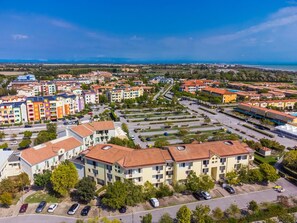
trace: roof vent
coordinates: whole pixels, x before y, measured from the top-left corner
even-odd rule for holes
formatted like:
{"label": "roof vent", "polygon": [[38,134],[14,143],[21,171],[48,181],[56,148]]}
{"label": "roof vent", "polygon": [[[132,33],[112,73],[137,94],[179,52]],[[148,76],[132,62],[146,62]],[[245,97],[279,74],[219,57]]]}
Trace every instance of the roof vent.
{"label": "roof vent", "polygon": [[111,146],[105,146],[101,149],[104,150],[108,150],[113,147]]}
{"label": "roof vent", "polygon": [[176,146],[177,150],[182,151],[186,149],[186,147],[184,146],[177,146],[177,148]]}
{"label": "roof vent", "polygon": [[231,141],[226,141],[223,143],[230,146],[233,145],[233,142]]}

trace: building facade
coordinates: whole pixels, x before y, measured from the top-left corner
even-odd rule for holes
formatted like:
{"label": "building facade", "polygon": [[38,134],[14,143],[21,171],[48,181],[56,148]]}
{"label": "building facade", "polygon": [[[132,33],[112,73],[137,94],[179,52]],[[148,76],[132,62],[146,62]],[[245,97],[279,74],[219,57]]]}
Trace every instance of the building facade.
{"label": "building facade", "polygon": [[156,186],[163,184],[171,184],[178,181],[185,181],[190,171],[194,171],[197,175],[206,174],[216,180],[224,178],[226,173],[233,170],[237,170],[244,166],[248,166],[253,159],[253,152],[247,145],[237,141],[220,141],[218,142],[210,142],[199,144],[186,144],[174,146],[170,146],[163,149],[148,149],[136,150],[111,144],[97,145],[89,148],[86,152],[84,157],[85,165],[85,175],[94,179],[96,183],[104,185],[108,183],[112,183],[118,180],[130,179],[136,183],[142,185],[147,181],[151,182]]}

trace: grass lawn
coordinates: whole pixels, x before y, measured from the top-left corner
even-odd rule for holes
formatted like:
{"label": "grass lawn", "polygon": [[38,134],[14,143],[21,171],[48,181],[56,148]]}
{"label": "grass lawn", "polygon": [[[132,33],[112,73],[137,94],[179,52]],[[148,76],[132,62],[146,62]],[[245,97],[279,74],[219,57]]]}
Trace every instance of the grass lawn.
{"label": "grass lawn", "polygon": [[254,153],[254,157],[257,161],[258,160],[263,163],[267,163],[271,165],[274,165],[277,161],[276,157],[274,156],[270,156],[264,157],[256,153]]}
{"label": "grass lawn", "polygon": [[38,203],[42,201],[46,201],[48,203],[58,203],[62,201],[63,200],[62,198],[58,198],[43,191],[39,191],[35,193],[26,198],[25,201],[27,203]]}

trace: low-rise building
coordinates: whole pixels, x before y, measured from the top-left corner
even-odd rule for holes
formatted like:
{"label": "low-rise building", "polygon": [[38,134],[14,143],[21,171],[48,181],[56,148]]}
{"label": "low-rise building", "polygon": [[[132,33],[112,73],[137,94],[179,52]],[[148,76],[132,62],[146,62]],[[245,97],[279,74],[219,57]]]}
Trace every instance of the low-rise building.
{"label": "low-rise building", "polygon": [[130,179],[137,184],[143,185],[147,180],[157,186],[164,184],[171,184],[178,181],[185,181],[190,171],[194,171],[197,175],[206,174],[210,176],[215,180],[225,177],[225,174],[231,171],[240,169],[241,167],[246,166],[253,160],[253,151],[245,144],[238,141],[220,141],[218,142],[210,142],[199,144],[188,144],[169,146],[163,149],[148,149],[136,150],[120,146],[110,144],[98,145],[91,147],[84,152],[85,168],[85,175],[92,178],[99,184],[104,185],[108,183],[112,183],[118,180]]}
{"label": "low-rise building", "polygon": [[66,129],[66,135],[74,137],[81,142],[84,147],[84,149],[86,149],[90,146],[107,143],[112,137],[115,137],[115,129],[114,122],[110,121],[100,121],[102,122],[97,122],[87,123]]}
{"label": "low-rise building", "polygon": [[262,147],[264,148],[259,148],[258,153],[265,157],[266,156],[270,156],[271,154],[271,149],[267,148],[268,147]]}
{"label": "low-rise building", "polygon": [[130,99],[134,99],[138,97],[143,96],[144,91],[142,87],[125,87],[121,88],[110,90],[107,91],[107,96],[110,102],[122,102],[123,100]]}
{"label": "low-rise building", "polygon": [[64,136],[66,137],[59,138],[21,151],[20,158],[20,164],[22,171],[28,174],[30,180],[34,180],[34,175],[42,173],[46,170],[52,170],[62,162],[62,161],[69,160],[78,156],[83,150],[83,146],[80,141],[73,137],[69,136]]}
{"label": "low-rise building", "polygon": [[227,103],[236,102],[237,96],[237,94],[224,89],[208,87],[202,89],[202,92],[215,96],[220,97],[222,102],[223,103]]}
{"label": "low-rise building", "polygon": [[7,178],[8,177],[19,175],[21,172],[20,164],[19,161],[19,157],[12,151],[6,151],[0,150],[0,181]]}

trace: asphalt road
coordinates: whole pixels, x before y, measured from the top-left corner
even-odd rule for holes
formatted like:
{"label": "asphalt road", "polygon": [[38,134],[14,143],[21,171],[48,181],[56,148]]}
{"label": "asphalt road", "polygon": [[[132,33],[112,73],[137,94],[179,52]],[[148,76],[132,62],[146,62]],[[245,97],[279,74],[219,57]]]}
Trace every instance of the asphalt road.
{"label": "asphalt road", "polygon": [[[259,203],[264,202],[269,202],[276,201],[278,195],[293,196],[297,196],[297,191],[296,187],[284,179],[280,179],[277,183],[283,186],[286,190],[284,193],[280,194],[272,189],[267,189],[267,190],[248,193],[244,194],[234,195],[229,195],[225,197],[204,201],[199,201],[186,204],[189,208],[193,210],[198,204],[209,205],[211,209],[218,207],[225,211],[231,204],[236,204],[239,208],[243,209],[247,208],[248,203],[253,199]],[[1,218],[0,223],[60,223],[64,222],[69,223],[75,223],[76,219],[74,218],[63,216],[59,216],[40,214],[34,214],[30,215],[20,215],[15,217]],[[130,223],[132,222],[137,223],[141,223],[141,216],[151,213],[153,217],[153,222],[156,223],[165,212],[169,213],[173,217],[175,217],[176,213],[182,205],[176,205],[163,208],[158,208],[150,210],[136,212],[127,214],[117,215],[109,218],[116,218],[120,219],[125,223]]]}

